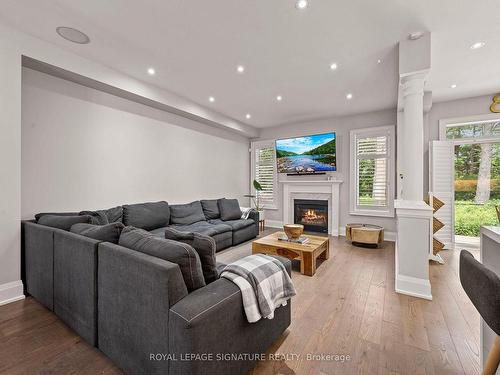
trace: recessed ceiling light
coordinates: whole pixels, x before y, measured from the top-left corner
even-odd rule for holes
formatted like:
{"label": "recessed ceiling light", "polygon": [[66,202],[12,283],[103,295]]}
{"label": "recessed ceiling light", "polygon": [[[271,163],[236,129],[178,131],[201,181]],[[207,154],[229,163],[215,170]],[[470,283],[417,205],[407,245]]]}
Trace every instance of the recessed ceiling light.
{"label": "recessed ceiling light", "polygon": [[477,42],[470,46],[470,49],[475,50],[475,49],[479,49],[485,46],[486,43],[484,42]]}
{"label": "recessed ceiling light", "polygon": [[214,102],[215,100],[216,99],[212,96],[210,96],[209,99],[210,102]]}
{"label": "recessed ceiling light", "polygon": [[276,98],[277,101],[282,101],[282,99],[283,99],[281,95],[278,95]]}
{"label": "recessed ceiling light", "polygon": [[382,62],[381,58],[380,60],[379,58],[377,61],[377,64],[381,64]]}
{"label": "recessed ceiling light", "polygon": [[330,69],[332,70],[336,70],[338,67],[337,63],[333,63],[330,65]]}
{"label": "recessed ceiling light", "polygon": [[306,0],[298,0],[296,3],[296,8],[299,9],[306,9],[308,5],[308,1]]}
{"label": "recessed ceiling light", "polygon": [[245,118],[246,116],[246,119],[250,119],[251,118],[251,114],[246,114]]}
{"label": "recessed ceiling light", "polygon": [[456,84],[452,84],[450,87],[454,89],[455,88],[458,86]]}
{"label": "recessed ceiling light", "polygon": [[239,73],[243,73],[245,70],[244,66],[240,65],[237,67],[237,72]]}
{"label": "recessed ceiling light", "polygon": [[61,26],[56,28],[56,32],[63,38],[69,41],[79,44],[87,44],[90,42],[90,38],[84,33],[76,29],[69,27],[65,27]]}
{"label": "recessed ceiling light", "polygon": [[155,75],[155,69],[150,67],[147,71],[149,75]]}
{"label": "recessed ceiling light", "polygon": [[409,40],[417,40],[421,38],[424,34],[422,31],[418,31],[409,34],[408,37]]}
{"label": "recessed ceiling light", "polygon": [[353,94],[352,93],[348,93],[346,96],[347,99],[350,100],[353,98]]}

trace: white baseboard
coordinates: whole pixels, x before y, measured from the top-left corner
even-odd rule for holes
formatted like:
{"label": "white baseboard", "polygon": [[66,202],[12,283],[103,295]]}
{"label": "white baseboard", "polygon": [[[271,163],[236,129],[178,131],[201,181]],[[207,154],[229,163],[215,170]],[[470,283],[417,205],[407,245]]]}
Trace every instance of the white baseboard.
{"label": "white baseboard", "polygon": [[[384,241],[396,242],[397,234],[396,232],[385,231],[384,229]],[[339,234],[340,236],[344,236],[346,235],[346,231],[345,226],[339,228]]]}
{"label": "white baseboard", "polygon": [[25,297],[23,293],[23,284],[21,280],[11,282],[0,285],[0,306],[13,302],[24,299]]}
{"label": "white baseboard", "polygon": [[432,300],[431,285],[429,280],[416,278],[408,276],[402,275],[396,275],[395,286],[395,291],[398,293],[429,300]]}

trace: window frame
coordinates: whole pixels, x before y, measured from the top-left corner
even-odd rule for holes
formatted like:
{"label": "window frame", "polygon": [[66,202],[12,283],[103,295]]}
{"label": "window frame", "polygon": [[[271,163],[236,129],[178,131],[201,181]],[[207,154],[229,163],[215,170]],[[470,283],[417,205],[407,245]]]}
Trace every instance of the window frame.
{"label": "window frame", "polygon": [[[395,181],[395,125],[355,129],[350,131],[350,207],[349,214],[352,215],[382,217],[394,217],[394,203]],[[358,161],[356,142],[358,138],[373,137],[376,136],[387,136],[387,149],[386,158],[387,162],[386,166],[387,170],[387,207],[361,206],[357,205],[358,187],[358,181],[359,177],[357,159]]]}
{"label": "window frame", "polygon": [[275,140],[266,140],[264,141],[252,141],[250,149],[251,161],[251,171],[250,188],[251,194],[256,195],[256,191],[253,185],[253,181],[256,175],[256,150],[268,147],[271,147],[273,150],[273,193],[272,204],[264,203],[264,210],[278,210],[278,204],[277,206],[278,196],[277,170],[276,161],[276,155]]}
{"label": "window frame", "polygon": [[476,123],[484,123],[496,121],[500,121],[500,113],[492,113],[488,114],[478,115],[465,117],[455,118],[448,118],[439,120],[439,140],[452,142],[455,144],[467,144],[484,143],[497,142],[500,138],[498,135],[489,137],[463,138],[448,139],[446,135],[446,131],[448,127],[452,127],[465,126],[470,125]]}

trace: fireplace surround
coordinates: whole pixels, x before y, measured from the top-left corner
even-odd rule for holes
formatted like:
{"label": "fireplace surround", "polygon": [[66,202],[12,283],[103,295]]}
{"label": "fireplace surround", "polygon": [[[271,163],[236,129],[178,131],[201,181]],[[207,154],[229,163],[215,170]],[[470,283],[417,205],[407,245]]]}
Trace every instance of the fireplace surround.
{"label": "fireplace surround", "polygon": [[294,199],[294,223],[303,225],[305,231],[324,233],[328,233],[328,200],[304,199]]}
{"label": "fireplace surround", "polygon": [[328,200],[328,234],[335,236],[339,235],[340,198],[339,189],[343,181],[339,179],[315,180],[299,178],[301,179],[284,179],[279,181],[283,189],[282,199],[283,215],[283,219],[282,223],[294,223],[294,199],[309,199]]}

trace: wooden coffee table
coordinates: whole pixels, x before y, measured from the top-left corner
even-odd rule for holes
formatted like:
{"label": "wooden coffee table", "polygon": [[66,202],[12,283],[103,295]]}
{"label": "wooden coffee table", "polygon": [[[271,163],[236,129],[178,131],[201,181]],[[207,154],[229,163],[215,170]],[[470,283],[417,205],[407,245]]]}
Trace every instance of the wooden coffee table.
{"label": "wooden coffee table", "polygon": [[290,259],[295,259],[300,260],[300,267],[301,273],[309,276],[313,276],[316,270],[316,259],[329,259],[329,238],[320,236],[306,235],[309,239],[309,241],[303,244],[278,240],[278,237],[284,235],[284,232],[277,232],[253,241],[252,246],[252,254],[261,253],[272,255],[278,255],[286,257]]}

